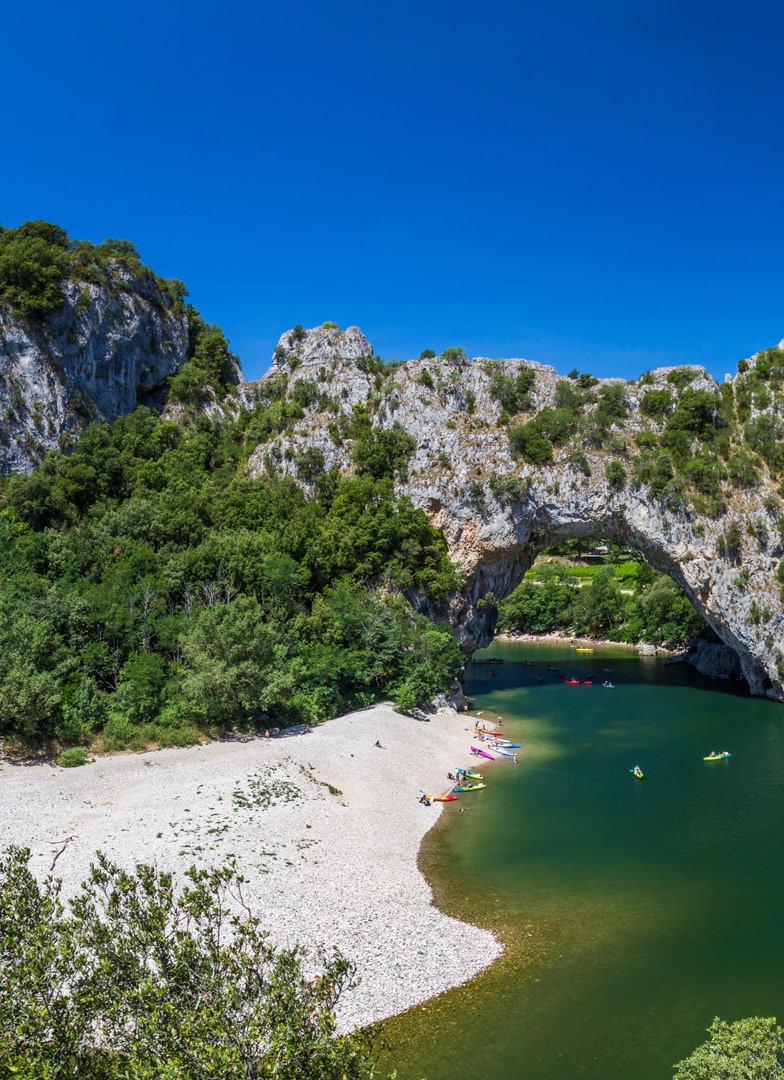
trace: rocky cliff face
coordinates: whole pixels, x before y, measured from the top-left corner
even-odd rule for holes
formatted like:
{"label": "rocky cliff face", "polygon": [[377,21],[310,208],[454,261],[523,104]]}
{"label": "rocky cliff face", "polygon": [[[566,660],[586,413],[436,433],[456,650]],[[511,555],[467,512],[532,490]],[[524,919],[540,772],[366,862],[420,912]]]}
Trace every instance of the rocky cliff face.
{"label": "rocky cliff face", "polygon": [[5,305],[0,307],[0,472],[29,472],[44,453],[74,436],[88,419],[111,420],[134,409],[138,404],[161,404],[167,379],[186,361],[188,350],[188,325],[186,316],[171,313],[170,302],[153,279],[135,276],[119,266],[112,275],[111,285],[64,282],[64,306],[44,321],[22,320]]}
{"label": "rocky cliff face", "polygon": [[[536,376],[527,401],[530,416],[555,403],[559,378],[551,367],[520,360],[468,360],[455,352],[444,357],[410,362],[389,373],[367,361],[373,350],[356,327],[344,331],[320,327],[301,336],[282,335],[270,378],[287,377],[291,394],[299,381],[312,382],[320,391],[290,431],[257,450],[250,462],[253,474],[277,467],[295,473],[298,456],[307,448],[320,450],[326,467],[350,468],[351,441],[340,434],[354,406],[366,406],[378,427],[400,425],[417,440],[406,480],[399,485],[443,533],[451,555],[465,570],[465,586],[451,599],[450,616],[463,649],[469,650],[489,643],[495,624],[496,602],[514,589],[542,547],[570,537],[599,536],[638,547],[653,566],[676,580],[722,641],[737,653],[752,693],[784,700],[784,615],[776,573],[784,548],[779,530],[780,503],[767,473],[747,489],[733,489],[727,510],[713,517],[696,512],[689,501],[655,497],[649,484],[632,478],[635,435],[661,428],[639,410],[644,393],[673,386],[666,368],[650,373],[644,385],[611,380],[623,388],[626,416],[614,423],[602,449],[571,443],[556,451],[552,464],[523,464],[511,454],[507,428],[499,423],[501,408],[490,383],[499,373],[513,377],[528,368]],[[699,368],[688,385],[720,396],[718,386]],[[611,483],[606,472],[608,461],[618,461],[623,474]],[[737,527],[737,542],[726,542]],[[263,396],[263,382],[253,393]]]}

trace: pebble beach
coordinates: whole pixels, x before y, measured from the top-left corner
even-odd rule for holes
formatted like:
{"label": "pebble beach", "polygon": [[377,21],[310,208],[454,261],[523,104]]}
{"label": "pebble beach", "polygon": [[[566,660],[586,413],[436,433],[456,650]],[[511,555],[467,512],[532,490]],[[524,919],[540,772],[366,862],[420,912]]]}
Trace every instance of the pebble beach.
{"label": "pebble beach", "polygon": [[345,1029],[390,1017],[470,979],[499,955],[502,948],[491,932],[451,919],[433,906],[431,889],[416,865],[421,840],[443,812],[455,813],[457,804],[422,806],[418,801],[421,791],[442,792],[448,788],[447,771],[470,765],[469,748],[473,717],[441,711],[425,723],[398,715],[391,706],[379,705],[335,719],[304,736],[209,743],[197,747],[105,756],[77,769],[0,760],[0,847],[14,843],[31,848],[31,865],[40,877],[51,871],[62,880],[66,896],[76,891],[98,849],[125,868],[144,861],[180,873],[192,865],[219,865],[232,856],[246,879],[245,898],[280,945],[299,943],[314,951],[335,946],[356,963],[362,984],[341,1001],[338,1020]]}

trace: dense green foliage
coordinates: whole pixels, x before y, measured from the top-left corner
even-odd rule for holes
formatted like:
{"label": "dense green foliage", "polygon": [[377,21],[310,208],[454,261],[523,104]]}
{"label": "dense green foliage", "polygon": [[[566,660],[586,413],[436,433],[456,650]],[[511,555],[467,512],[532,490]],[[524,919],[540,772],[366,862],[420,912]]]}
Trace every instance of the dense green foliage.
{"label": "dense green foliage", "polygon": [[229,350],[227,340],[218,326],[206,324],[194,307],[188,306],[186,310],[188,315],[189,341],[188,359],[169,381],[169,399],[196,405],[209,401],[212,392],[220,399],[224,398],[229,388],[237,382],[238,359]]}
{"label": "dense green foliage", "polygon": [[373,1047],[377,1029],[365,1029],[345,1035],[336,1033],[335,1008],[342,994],[356,984],[354,966],[337,952],[320,956],[318,970],[305,972],[305,949],[275,949],[259,921],[242,903],[242,879],[230,865],[221,869],[188,871],[184,888],[177,890],[172,875],[142,864],[132,873],[117,868],[100,855],[76,898],[66,905],[61,898],[61,883],[51,878],[40,884],[29,869],[29,851],[11,847],[0,858],[0,1055],[4,1076],[23,1076],[28,1080],[258,1080],[359,1080],[373,1076]]}
{"label": "dense green foliage", "polygon": [[774,1018],[754,1017],[731,1023],[716,1018],[708,1030],[710,1037],[687,1058],[674,1066],[675,1072],[674,1080],[780,1080],[784,1075],[784,1032]]}
{"label": "dense green foliage", "polygon": [[35,219],[13,229],[0,227],[0,299],[8,303],[19,315],[40,320],[63,305],[63,282],[67,280],[117,287],[116,269],[129,271],[138,280],[146,280],[156,285],[164,301],[171,307],[181,308],[186,289],[180,281],[161,279],[141,262],[137,251],[129,241],[109,239],[98,245],[85,241],[71,241],[63,228]]}
{"label": "dense green foliage", "polygon": [[526,402],[515,395],[514,378],[492,368],[490,390],[502,406],[499,422],[507,424],[511,455],[538,467],[564,458],[590,476],[591,465],[585,454],[586,448],[610,450],[617,460],[605,463],[604,472],[610,487],[621,493],[630,482],[632,488],[648,487],[652,496],[677,513],[688,508],[715,517],[722,515],[732,500],[732,490],[752,490],[768,471],[775,480],[784,472],[784,350],[777,347],[760,353],[753,362],[741,362],[736,383],[694,385],[703,375],[696,367],[678,367],[667,374],[666,386],[657,386],[653,373],[647,372],[640,379],[639,413],[651,423],[629,439],[621,430],[631,408],[623,382],[608,382],[596,388],[597,380],[574,370],[556,385],[553,404],[544,408],[525,422],[510,422],[510,413],[519,412]]}
{"label": "dense green foliage", "polygon": [[[387,694],[404,707],[416,705],[447,684],[461,663],[450,629],[418,616],[404,597],[425,596],[436,609],[458,581],[441,538],[407,499],[395,497],[392,484],[369,451],[365,474],[341,479],[334,473],[318,476],[315,495],[307,497],[292,480],[272,476],[253,480],[243,474],[242,428],[201,418],[185,429],[141,408],[111,425],[94,424],[86,430],[69,456],[51,453],[35,473],[6,481],[0,521],[0,735],[85,744],[99,732],[106,747],[145,745],[148,740],[179,745],[220,727],[278,725],[320,719]],[[396,457],[384,443],[387,474]]]}
{"label": "dense green foliage", "polygon": [[567,630],[604,637],[617,641],[680,644],[703,629],[705,625],[682,591],[668,576],[657,573],[644,562],[627,562],[597,566],[572,566],[554,562],[537,563],[520,586],[499,605],[499,631],[514,629],[538,633]]}

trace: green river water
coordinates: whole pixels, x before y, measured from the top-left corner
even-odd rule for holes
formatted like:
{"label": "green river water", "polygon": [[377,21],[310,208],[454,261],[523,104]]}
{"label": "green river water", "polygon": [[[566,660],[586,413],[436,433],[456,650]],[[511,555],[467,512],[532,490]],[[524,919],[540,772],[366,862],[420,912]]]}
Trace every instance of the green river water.
{"label": "green river water", "polygon": [[[461,798],[471,812],[459,815],[451,804],[425,842],[420,860],[442,910],[496,929],[508,947],[504,957],[474,980],[390,1022],[385,1031],[399,1079],[460,1080],[467,1078],[534,1080],[657,1080],[672,1076],[672,1066],[701,1042],[714,1015],[730,1020],[753,1015],[784,1017],[784,706],[746,696],[739,685],[702,679],[689,669],[608,646],[584,656],[562,645],[495,642],[490,653],[505,659],[492,678],[486,666],[469,664],[467,690],[486,720],[503,715],[505,734],[524,744],[518,766],[503,757],[482,767],[489,788]],[[555,663],[567,672],[599,674],[594,686],[561,686],[544,664]],[[712,749],[732,751],[728,761],[703,762]],[[615,690],[603,689],[604,667],[614,668]],[[640,782],[629,771],[638,762],[646,775]]]}

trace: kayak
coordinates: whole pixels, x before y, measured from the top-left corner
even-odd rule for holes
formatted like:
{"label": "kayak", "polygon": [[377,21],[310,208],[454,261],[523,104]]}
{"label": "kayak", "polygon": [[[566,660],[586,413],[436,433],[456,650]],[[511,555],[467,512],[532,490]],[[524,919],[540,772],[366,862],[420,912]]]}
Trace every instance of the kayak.
{"label": "kayak", "polygon": [[491,748],[496,749],[520,749],[522,744],[517,744],[504,740],[498,740],[496,744],[490,743]]}
{"label": "kayak", "polygon": [[637,779],[643,779],[644,775],[641,769],[635,768],[636,769],[630,770]]}
{"label": "kayak", "polygon": [[480,737],[488,735],[498,737],[504,737],[504,733],[500,731],[495,731],[487,729],[481,728],[476,728],[475,731]]}
{"label": "kayak", "polygon": [[722,760],[731,756],[730,752],[725,751],[720,754],[716,755],[710,755],[703,758],[703,760],[708,761]]}
{"label": "kayak", "polygon": [[479,773],[473,771],[465,770],[460,770],[463,776],[469,779],[475,780],[479,780],[483,779],[483,775]]}
{"label": "kayak", "polygon": [[471,746],[471,752],[477,755],[485,758],[492,761],[494,759],[493,755],[481,749]]}
{"label": "kayak", "polygon": [[593,648],[583,647],[577,647],[574,651],[581,653],[591,653],[594,651]]}
{"label": "kayak", "polygon": [[487,785],[481,782],[470,787],[461,785],[455,786],[452,790],[459,793],[465,793],[482,789]]}
{"label": "kayak", "polygon": [[427,797],[433,801],[442,802],[453,801],[457,801],[457,796],[453,794],[447,794],[445,795],[428,795]]}
{"label": "kayak", "polygon": [[493,751],[496,753],[510,758],[514,756],[514,752],[503,747],[493,747]]}

